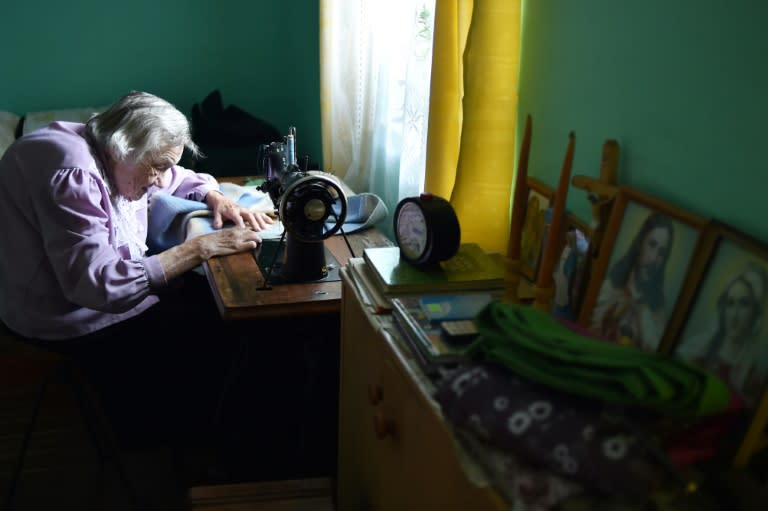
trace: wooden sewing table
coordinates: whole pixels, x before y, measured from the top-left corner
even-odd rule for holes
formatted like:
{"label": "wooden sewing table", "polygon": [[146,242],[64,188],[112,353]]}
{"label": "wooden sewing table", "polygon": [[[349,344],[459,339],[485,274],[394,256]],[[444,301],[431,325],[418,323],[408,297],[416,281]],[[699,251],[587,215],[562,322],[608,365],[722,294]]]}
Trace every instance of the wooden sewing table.
{"label": "wooden sewing table", "polygon": [[[252,341],[248,368],[243,371],[249,384],[246,398],[229,405],[241,410],[235,430],[248,433],[231,434],[244,468],[243,476],[253,480],[298,479],[313,476],[334,477],[336,468],[339,345],[342,281],[338,280],[275,284],[264,290],[264,277],[252,251],[213,258],[202,264],[221,317],[229,321]],[[390,240],[373,228],[346,236],[356,256],[361,257],[365,247],[393,245]],[[324,241],[326,249],[341,267],[352,256],[342,235],[335,235]],[[250,177],[217,179],[243,185]],[[281,420],[265,420],[264,409]]]}
{"label": "wooden sewing table", "polygon": [[[287,317],[305,316],[330,313],[338,316],[341,309],[341,281],[315,281],[274,285],[269,289],[264,289],[264,277],[253,254],[249,252],[212,258],[203,264],[204,270],[222,318],[229,320],[242,320]],[[346,236],[356,257],[361,257],[365,247],[391,246],[392,242],[377,230],[373,228]],[[345,265],[351,256],[350,251],[341,235],[334,235],[324,241],[326,247],[341,266]],[[253,178],[245,177],[218,177],[219,182],[231,182],[242,184]]]}
{"label": "wooden sewing table", "polygon": [[[269,289],[264,289],[265,279],[252,252],[212,258],[203,265],[209,283],[222,318],[229,320],[235,320],[302,316],[327,313],[339,314],[341,306],[341,281],[315,281],[272,285]],[[375,229],[367,230],[347,236],[355,255],[361,257],[365,247],[388,246],[393,244],[385,236]],[[351,255],[342,235],[336,235],[324,241],[325,245],[341,266],[345,265]]]}

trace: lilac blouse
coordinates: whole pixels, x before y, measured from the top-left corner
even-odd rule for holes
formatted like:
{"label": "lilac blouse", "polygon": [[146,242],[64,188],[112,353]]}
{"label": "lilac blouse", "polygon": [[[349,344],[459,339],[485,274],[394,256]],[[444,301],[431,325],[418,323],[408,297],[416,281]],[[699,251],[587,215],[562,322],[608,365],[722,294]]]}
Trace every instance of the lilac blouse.
{"label": "lilac blouse", "polygon": [[[139,314],[159,301],[154,291],[168,284],[157,256],[143,256],[132,257],[126,238],[146,244],[148,199],[157,188],[151,187],[146,197],[131,204],[135,217],[122,222],[108,194],[108,186],[99,168],[98,160],[83,135],[85,126],[77,123],[55,122],[17,140],[6,152],[0,162],[0,300],[0,317],[10,328],[27,337],[51,340],[72,338],[90,333]],[[187,199],[203,201],[207,193],[219,189],[214,177],[174,165],[170,184],[162,191]],[[126,225],[134,232],[129,236],[125,236]]]}

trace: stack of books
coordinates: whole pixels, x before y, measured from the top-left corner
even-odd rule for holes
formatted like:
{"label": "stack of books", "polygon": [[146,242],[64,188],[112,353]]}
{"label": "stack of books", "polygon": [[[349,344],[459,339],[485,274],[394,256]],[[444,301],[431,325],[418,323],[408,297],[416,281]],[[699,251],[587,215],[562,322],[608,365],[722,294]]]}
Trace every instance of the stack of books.
{"label": "stack of books", "polygon": [[458,338],[449,328],[456,325],[445,325],[444,321],[454,322],[473,319],[488,302],[501,296],[504,290],[504,270],[502,261],[488,254],[476,243],[463,243],[453,258],[427,269],[416,267],[401,259],[399,247],[381,247],[364,249],[363,257],[349,259],[348,273],[364,304],[375,314],[391,313],[398,330],[425,372],[431,373],[438,367],[455,364],[467,358],[473,338],[470,334]]}
{"label": "stack of books", "polygon": [[421,367],[428,374],[434,373],[441,367],[456,365],[469,357],[477,336],[477,331],[473,327],[467,335],[458,335],[449,327],[458,324],[466,324],[474,326],[473,320],[482,309],[495,298],[489,293],[471,292],[473,293],[425,295],[406,295],[392,298],[392,316],[399,331]]}

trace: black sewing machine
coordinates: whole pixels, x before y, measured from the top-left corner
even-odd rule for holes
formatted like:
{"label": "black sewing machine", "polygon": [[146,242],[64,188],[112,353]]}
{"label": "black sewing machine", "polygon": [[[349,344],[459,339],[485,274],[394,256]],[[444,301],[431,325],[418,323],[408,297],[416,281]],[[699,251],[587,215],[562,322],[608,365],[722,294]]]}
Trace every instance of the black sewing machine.
{"label": "black sewing machine", "polygon": [[256,252],[257,261],[265,276],[265,285],[326,279],[338,273],[338,263],[325,247],[324,240],[341,230],[346,217],[348,204],[346,195],[338,179],[330,174],[308,170],[309,156],[304,157],[300,167],[296,157],[296,130],[292,126],[283,141],[277,141],[261,146],[260,165],[267,179],[257,189],[269,194],[276,209],[277,215],[285,229],[279,241],[263,242]]}

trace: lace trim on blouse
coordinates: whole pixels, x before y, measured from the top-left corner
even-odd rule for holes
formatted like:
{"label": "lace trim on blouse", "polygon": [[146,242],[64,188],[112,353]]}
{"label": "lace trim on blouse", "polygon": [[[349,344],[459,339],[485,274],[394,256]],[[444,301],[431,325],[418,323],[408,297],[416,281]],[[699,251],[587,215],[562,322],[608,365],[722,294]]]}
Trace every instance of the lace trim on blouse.
{"label": "lace trim on blouse", "polygon": [[118,195],[118,197],[113,195],[111,200],[115,214],[114,218],[117,246],[128,246],[131,259],[142,259],[145,255],[148,249],[141,225],[138,219],[138,212],[143,209],[141,201],[131,201]]}

